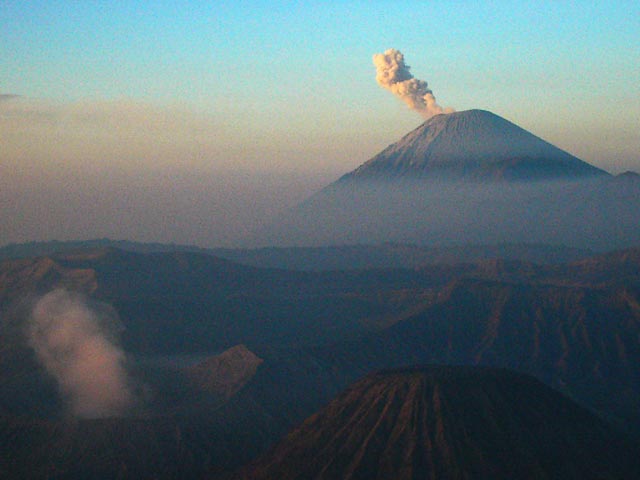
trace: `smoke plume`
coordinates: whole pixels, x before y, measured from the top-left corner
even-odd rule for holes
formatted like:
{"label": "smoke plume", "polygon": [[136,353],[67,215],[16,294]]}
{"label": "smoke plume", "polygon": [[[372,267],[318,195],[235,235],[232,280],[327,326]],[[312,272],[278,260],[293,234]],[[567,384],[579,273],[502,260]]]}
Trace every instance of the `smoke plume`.
{"label": "smoke plume", "polygon": [[55,379],[64,398],[68,402],[72,415],[83,418],[95,418],[117,416],[122,414],[133,404],[134,398],[124,366],[125,353],[116,345],[114,327],[117,323],[114,311],[96,306],[91,308],[80,295],[63,290],[54,290],[43,297],[37,302],[32,312],[28,332],[29,345],[34,349],[38,359]]}
{"label": "smoke plume", "polygon": [[452,112],[453,110],[448,108],[444,109],[436,103],[436,100],[426,81],[416,79],[410,72],[410,66],[405,64],[404,59],[404,55],[399,51],[395,49],[388,49],[382,54],[375,54],[373,57],[373,62],[376,68],[376,81],[382,87],[388,90],[401,99],[412,109],[416,111],[426,118],[439,114]]}

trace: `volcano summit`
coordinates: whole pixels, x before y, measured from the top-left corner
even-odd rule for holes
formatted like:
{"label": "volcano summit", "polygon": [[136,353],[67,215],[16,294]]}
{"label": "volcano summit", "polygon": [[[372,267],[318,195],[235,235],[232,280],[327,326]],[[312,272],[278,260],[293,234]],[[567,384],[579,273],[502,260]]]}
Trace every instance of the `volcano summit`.
{"label": "volcano summit", "polygon": [[510,122],[490,112],[481,110],[471,110],[460,112],[436,115],[352,172],[342,177],[341,181],[372,179],[416,178],[454,180],[525,180],[574,179],[606,174],[607,173],[563,151]]}
{"label": "volcano summit", "polygon": [[637,176],[616,177],[558,148],[495,114],[480,109],[436,115],[353,171],[346,174],[282,216],[257,236],[257,244],[311,246],[391,242],[412,243],[429,246],[509,243],[544,243],[599,250],[628,247],[640,243],[640,181]]}

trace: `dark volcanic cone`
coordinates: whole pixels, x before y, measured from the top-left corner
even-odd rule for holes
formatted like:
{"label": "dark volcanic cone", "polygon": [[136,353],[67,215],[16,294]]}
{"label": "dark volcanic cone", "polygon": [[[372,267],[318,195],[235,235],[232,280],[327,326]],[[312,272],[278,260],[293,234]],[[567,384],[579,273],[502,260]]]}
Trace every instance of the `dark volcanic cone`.
{"label": "dark volcanic cone", "polygon": [[186,372],[192,384],[201,390],[229,399],[250,380],[263,360],[257,356],[244,345],[237,345],[218,355],[212,356],[196,365],[187,368]]}
{"label": "dark volcanic cone", "polygon": [[292,432],[268,454],[243,471],[241,478],[251,479],[557,479],[634,478],[640,470],[637,449],[596,417],[553,390],[530,377],[503,370],[456,367],[428,367],[381,372],[367,377],[354,385],[320,412],[307,419],[302,426]]}

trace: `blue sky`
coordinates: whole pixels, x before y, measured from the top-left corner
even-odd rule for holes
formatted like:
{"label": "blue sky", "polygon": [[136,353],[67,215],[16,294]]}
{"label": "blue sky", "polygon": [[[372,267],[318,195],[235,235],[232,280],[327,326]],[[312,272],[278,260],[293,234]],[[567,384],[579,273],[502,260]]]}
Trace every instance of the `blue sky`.
{"label": "blue sky", "polygon": [[[415,76],[428,82],[441,106],[459,109],[483,108],[500,115],[589,162],[616,173],[629,169],[640,170],[640,2],[492,2],[450,1],[295,2],[29,1],[4,0],[0,5],[0,94],[18,94],[31,103],[29,110],[52,116],[61,142],[83,157],[82,166],[109,178],[120,175],[125,157],[132,156],[128,172],[143,175],[151,187],[155,177],[180,175],[187,178],[184,188],[196,181],[188,172],[215,172],[216,178],[238,168],[264,185],[284,174],[291,188],[270,210],[284,207],[360,164],[422,122],[421,118],[377,85],[371,56],[392,47],[402,51]],[[112,134],[120,148],[110,152],[107,140],[97,154],[77,139],[87,109],[117,130],[119,114],[140,119],[141,130],[152,124],[173,131],[177,117],[203,134],[182,133],[186,153],[177,149],[175,160],[145,148],[136,136],[137,145],[125,149],[131,138]],[[26,151],[27,135],[41,135],[30,127],[9,131],[14,152]],[[45,171],[50,164],[63,165],[64,148],[57,149],[48,160],[45,150],[32,156]],[[0,244],[31,235],[17,228],[12,237],[0,238]],[[7,174],[19,164],[5,155],[1,158]],[[35,175],[36,167],[21,166],[21,179]],[[207,143],[198,153],[189,141]],[[211,231],[191,235],[200,243]],[[158,121],[165,110],[173,121]],[[82,184],[82,175],[75,173],[74,182]],[[20,121],[14,111],[12,128]]]}

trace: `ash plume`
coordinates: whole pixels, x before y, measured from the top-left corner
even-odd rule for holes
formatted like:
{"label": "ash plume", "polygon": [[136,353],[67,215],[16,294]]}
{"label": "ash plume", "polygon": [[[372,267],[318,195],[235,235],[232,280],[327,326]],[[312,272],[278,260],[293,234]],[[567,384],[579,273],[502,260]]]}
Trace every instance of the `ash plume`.
{"label": "ash plume", "polygon": [[114,310],[89,305],[85,299],[78,294],[59,289],[51,292],[39,299],[32,311],[27,333],[29,345],[33,348],[39,361],[54,378],[73,415],[82,418],[102,418],[122,415],[135,402],[127,372],[124,366],[125,354],[117,345],[115,336],[116,316]]}
{"label": "ash plume", "polygon": [[373,62],[376,68],[376,81],[382,87],[388,90],[407,104],[409,108],[419,113],[426,119],[441,113],[451,113],[453,109],[445,109],[438,105],[435,98],[426,81],[417,79],[410,73],[410,66],[404,63],[404,55],[396,49],[388,49],[383,53],[373,55]]}

